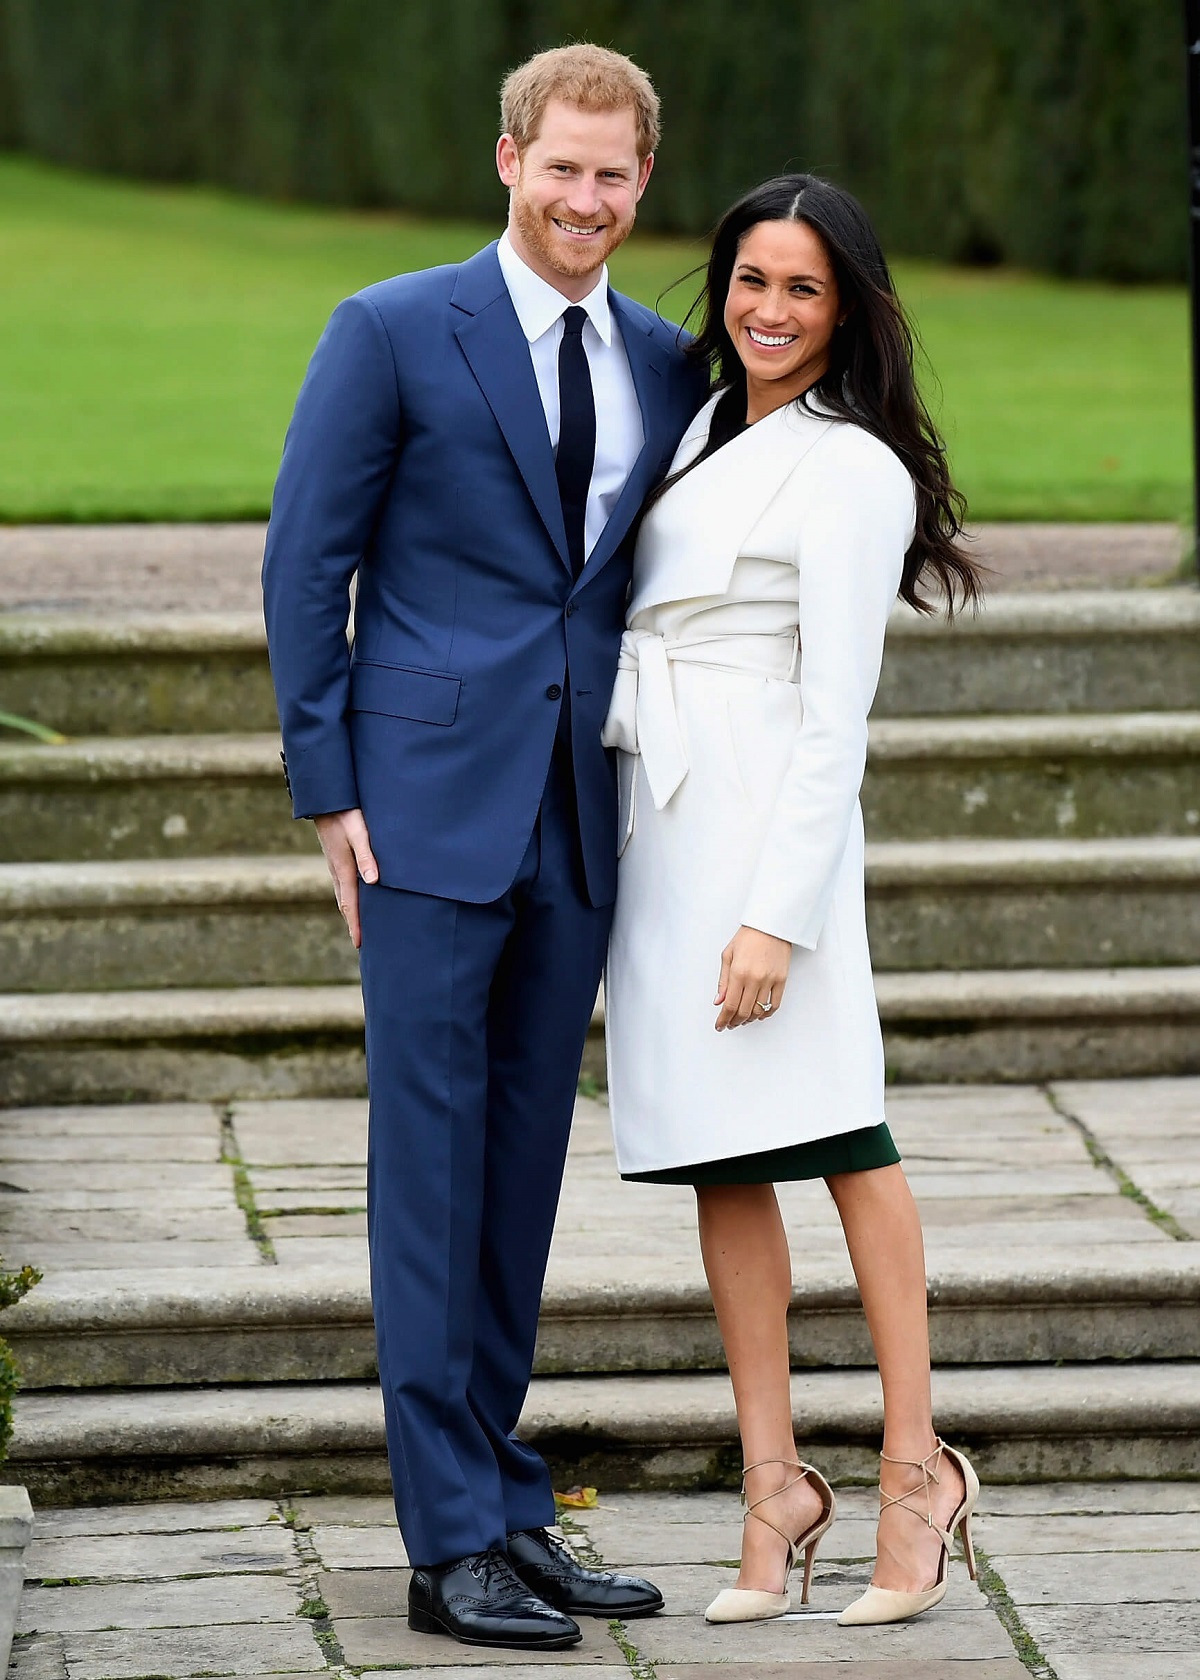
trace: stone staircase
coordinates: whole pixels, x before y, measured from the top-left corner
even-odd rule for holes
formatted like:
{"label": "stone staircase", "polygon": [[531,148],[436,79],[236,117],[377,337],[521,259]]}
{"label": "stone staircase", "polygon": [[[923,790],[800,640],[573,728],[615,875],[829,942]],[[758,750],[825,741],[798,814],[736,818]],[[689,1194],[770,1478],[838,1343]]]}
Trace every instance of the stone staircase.
{"label": "stone staircase", "polygon": [[[866,787],[869,914],[890,1072],[897,1081],[1104,1077],[1200,1071],[1200,597],[1181,589],[996,597],[980,618],[949,626],[896,613],[873,723]],[[334,911],[310,825],[292,822],[283,790],[262,630],[249,616],[72,617],[0,616],[0,707],[39,719],[70,737],[59,747],[4,740],[0,764],[0,1103],[352,1093],[363,1088],[354,958]],[[589,1054],[589,1072],[603,1072],[599,1042]]]}
{"label": "stone staircase", "polygon": [[[382,1491],[386,1477],[362,1234],[364,1123],[361,1013],[354,964],[309,826],[289,819],[261,629],[250,616],[95,617],[0,615],[0,706],[60,728],[65,745],[0,744],[0,1251],[44,1264],[47,1281],[4,1320],[27,1375],[7,1477],[28,1482],[41,1502],[290,1490]],[[1200,1015],[1200,596],[1168,589],[995,598],[982,618],[950,627],[896,614],[873,724],[867,788],[868,910],[893,1091],[892,1120],[928,1225],[937,1398],[943,1429],[970,1444],[990,1480],[1200,1474],[1200,1081]],[[600,1104],[582,1098],[525,1428],[566,1480],[685,1487],[728,1482],[737,1463],[731,1401],[694,1247],[689,1193],[615,1182]],[[870,1478],[878,1431],[878,1388],[841,1241],[821,1186],[787,1187],[786,1213],[797,1244],[792,1322],[797,1414],[813,1453],[833,1476]],[[586,1069],[602,1079],[602,1009]]]}
{"label": "stone staircase", "polygon": [[[46,1281],[4,1319],[25,1377],[7,1475],[29,1485],[41,1503],[307,1491],[384,1492],[387,1480],[364,1244],[365,1104],[356,1098],[9,1110],[0,1134],[0,1244],[45,1266]],[[990,1481],[1200,1474],[1200,1189],[1200,1117],[1198,1079],[1051,1086],[908,1087],[895,1093],[890,1114],[926,1224],[937,1403],[942,1430],[967,1443]],[[622,1185],[614,1173],[603,1104],[580,1098],[545,1298],[535,1379],[522,1429],[552,1458],[560,1485],[709,1486],[736,1480],[736,1427],[718,1339],[696,1251],[692,1199],[686,1189]],[[879,1394],[863,1320],[832,1204],[819,1183],[780,1187],[793,1253],[792,1345],[796,1415],[808,1450],[833,1476],[870,1480],[879,1427]]]}

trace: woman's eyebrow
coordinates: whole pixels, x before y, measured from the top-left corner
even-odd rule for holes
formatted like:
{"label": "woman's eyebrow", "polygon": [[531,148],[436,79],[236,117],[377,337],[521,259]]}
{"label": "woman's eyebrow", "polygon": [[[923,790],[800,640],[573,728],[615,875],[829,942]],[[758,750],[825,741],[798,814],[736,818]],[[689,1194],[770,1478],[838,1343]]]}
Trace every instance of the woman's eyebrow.
{"label": "woman's eyebrow", "polygon": [[[787,280],[788,284],[805,283],[823,286],[827,284],[825,280],[817,276],[805,274],[791,275]],[[753,264],[742,262],[738,266],[741,271],[760,277],[765,278],[762,271]]]}

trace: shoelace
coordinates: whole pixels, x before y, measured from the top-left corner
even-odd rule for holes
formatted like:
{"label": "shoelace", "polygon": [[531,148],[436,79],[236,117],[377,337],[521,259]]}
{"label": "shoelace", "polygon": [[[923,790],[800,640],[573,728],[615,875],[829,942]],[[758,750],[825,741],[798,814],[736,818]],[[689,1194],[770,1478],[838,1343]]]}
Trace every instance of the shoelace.
{"label": "shoelace", "polygon": [[467,1561],[470,1570],[487,1593],[498,1587],[523,1595],[528,1595],[528,1589],[516,1573],[506,1555],[497,1550],[479,1554]]}

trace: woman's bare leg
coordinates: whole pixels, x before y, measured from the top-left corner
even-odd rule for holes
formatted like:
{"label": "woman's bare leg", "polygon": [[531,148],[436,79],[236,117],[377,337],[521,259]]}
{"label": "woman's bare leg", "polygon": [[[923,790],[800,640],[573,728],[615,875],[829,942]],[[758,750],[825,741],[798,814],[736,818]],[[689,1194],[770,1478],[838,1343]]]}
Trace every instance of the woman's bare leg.
{"label": "woman's bare leg", "polygon": [[[697,1187],[699,1229],[702,1254],[733,1385],[744,1464],[763,1464],[746,1478],[748,1504],[782,1489],[800,1473],[786,1467],[798,1459],[792,1423],[787,1319],[792,1285],[789,1249],[773,1185]],[[762,1522],[750,1520],[745,1525],[738,1587],[776,1592],[782,1589],[787,1553],[783,1540]],[[820,1515],[821,1500],[807,1481],[763,1505],[761,1514],[789,1535],[800,1536]]]}
{"label": "woman's bare leg", "polygon": [[[842,1223],[878,1363],[884,1398],[884,1453],[890,1458],[919,1461],[935,1450],[936,1440],[932,1417],[925,1258],[919,1214],[901,1166],[835,1175],[827,1181]],[[918,1591],[931,1585],[937,1574],[941,1543],[924,1523],[894,1507],[881,1513],[874,1584],[891,1590]],[[937,1467],[941,1484],[932,1488],[935,1520],[943,1527],[963,1498],[961,1473],[945,1458]],[[921,1472],[883,1461],[881,1483],[886,1493],[895,1496],[923,1487]],[[924,1515],[923,1498],[908,1499],[907,1505]]]}

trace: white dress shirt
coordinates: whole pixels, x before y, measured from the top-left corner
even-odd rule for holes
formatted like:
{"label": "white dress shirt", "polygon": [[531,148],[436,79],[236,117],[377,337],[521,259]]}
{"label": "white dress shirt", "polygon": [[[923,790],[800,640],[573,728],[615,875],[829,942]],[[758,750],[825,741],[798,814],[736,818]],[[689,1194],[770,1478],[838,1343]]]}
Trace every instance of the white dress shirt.
{"label": "white dress shirt", "polygon": [[[579,304],[587,313],[582,336],[590,370],[596,413],[596,449],[585,514],[585,553],[590,555],[607,523],[644,444],[642,416],[620,331],[609,304],[607,270],[604,266],[592,291]],[[498,259],[520,325],[527,338],[552,448],[557,449],[560,424],[558,381],[558,355],[563,333],[562,318],[571,301],[529,268],[513,247],[506,233],[499,241]]]}

